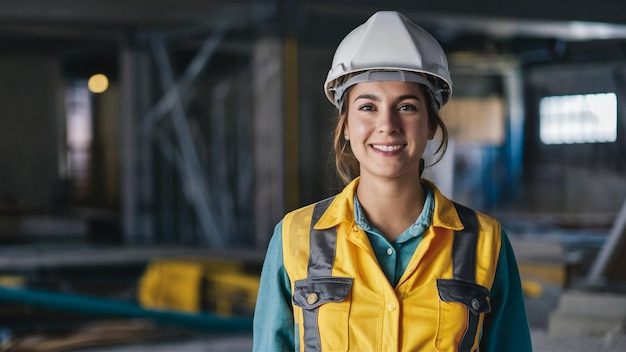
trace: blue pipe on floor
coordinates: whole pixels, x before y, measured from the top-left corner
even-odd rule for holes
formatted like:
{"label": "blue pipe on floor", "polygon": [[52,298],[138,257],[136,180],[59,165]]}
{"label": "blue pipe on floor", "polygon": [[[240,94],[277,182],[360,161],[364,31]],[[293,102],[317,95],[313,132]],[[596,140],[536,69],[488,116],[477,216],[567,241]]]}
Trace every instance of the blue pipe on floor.
{"label": "blue pipe on floor", "polygon": [[0,301],[7,302],[19,303],[91,315],[116,316],[134,318],[147,318],[152,319],[159,323],[175,325],[201,330],[208,333],[219,332],[252,332],[252,318],[246,317],[223,317],[206,313],[193,314],[168,310],[162,310],[146,309],[134,303],[74,294],[69,294],[27,289],[0,286]]}

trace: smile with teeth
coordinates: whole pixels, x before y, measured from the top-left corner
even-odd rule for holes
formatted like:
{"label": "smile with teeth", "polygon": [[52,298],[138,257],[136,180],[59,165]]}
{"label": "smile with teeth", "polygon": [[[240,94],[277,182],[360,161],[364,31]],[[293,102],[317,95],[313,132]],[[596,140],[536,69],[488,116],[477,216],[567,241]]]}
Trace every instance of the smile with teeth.
{"label": "smile with teeth", "polygon": [[372,147],[377,150],[379,150],[385,152],[389,152],[396,151],[404,147],[402,146],[404,145],[377,145],[373,144]]}

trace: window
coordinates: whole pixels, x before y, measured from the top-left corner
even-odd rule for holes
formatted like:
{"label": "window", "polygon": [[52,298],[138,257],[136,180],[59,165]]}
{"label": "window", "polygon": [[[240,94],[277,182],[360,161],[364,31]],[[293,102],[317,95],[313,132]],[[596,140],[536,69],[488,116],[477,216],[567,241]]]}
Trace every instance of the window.
{"label": "window", "polygon": [[91,147],[93,139],[93,131],[92,100],[86,82],[80,80],[71,83],[66,90],[66,102],[67,120],[66,120],[68,171],[69,175],[74,183],[75,191],[78,197],[86,197],[89,191]]}
{"label": "window", "polygon": [[540,138],[543,143],[548,144],[604,143],[617,141],[617,98],[615,93],[600,93],[596,94],[553,96],[542,98],[540,102]]}

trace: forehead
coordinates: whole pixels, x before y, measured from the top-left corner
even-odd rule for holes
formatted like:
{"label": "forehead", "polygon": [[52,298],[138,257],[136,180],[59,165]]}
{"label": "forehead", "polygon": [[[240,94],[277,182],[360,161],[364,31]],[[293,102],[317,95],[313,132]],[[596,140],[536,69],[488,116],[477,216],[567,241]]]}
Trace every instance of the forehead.
{"label": "forehead", "polygon": [[349,99],[355,99],[365,95],[371,95],[380,98],[392,98],[409,95],[414,96],[421,100],[425,99],[422,87],[420,84],[412,82],[392,81],[376,81],[374,82],[367,82],[359,83],[352,87],[348,93]]}

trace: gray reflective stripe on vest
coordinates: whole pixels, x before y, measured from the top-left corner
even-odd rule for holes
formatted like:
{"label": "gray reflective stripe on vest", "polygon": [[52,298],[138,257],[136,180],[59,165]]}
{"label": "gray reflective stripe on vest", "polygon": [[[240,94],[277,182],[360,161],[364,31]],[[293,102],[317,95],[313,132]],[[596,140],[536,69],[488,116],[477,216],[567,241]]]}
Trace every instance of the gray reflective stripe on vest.
{"label": "gray reflective stripe on vest", "polygon": [[[309,256],[309,260],[307,272],[307,277],[331,276],[335,257],[336,239],[336,227],[324,230],[315,230],[314,226],[331,203],[334,197],[330,197],[315,204],[310,226],[310,234],[309,238],[310,242]],[[311,310],[303,309],[303,322],[305,351],[321,351],[321,343],[319,329],[317,321],[319,307]]]}
{"label": "gray reflective stripe on vest", "polygon": [[475,282],[476,278],[476,252],[478,228],[478,223],[476,213],[472,210],[459,204],[453,202],[461,221],[464,226],[464,230],[455,231],[452,251],[453,269],[453,275],[455,279],[460,279],[469,282]]}
{"label": "gray reflective stripe on vest", "polygon": [[[460,219],[464,226],[464,230],[455,231],[454,236],[452,252],[453,272],[454,279],[470,282],[476,282],[476,251],[478,231],[478,222],[476,214],[473,210],[459,204],[453,202]],[[459,348],[459,352],[470,351],[473,346],[479,323],[480,315],[474,314],[468,312],[468,326],[460,343]]]}

